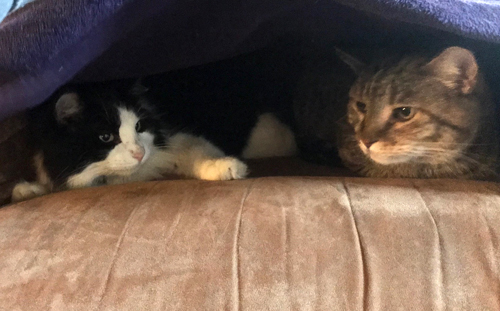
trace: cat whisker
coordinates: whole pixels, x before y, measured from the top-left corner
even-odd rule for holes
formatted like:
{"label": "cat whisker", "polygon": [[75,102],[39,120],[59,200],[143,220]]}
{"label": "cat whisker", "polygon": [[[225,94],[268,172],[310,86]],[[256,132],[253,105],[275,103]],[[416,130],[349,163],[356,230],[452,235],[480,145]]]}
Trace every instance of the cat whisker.
{"label": "cat whisker", "polygon": [[[453,146],[496,146],[496,144],[494,143],[474,144],[472,143],[451,143],[448,145]],[[442,143],[438,142],[424,142],[426,143],[421,143],[422,146],[424,146],[431,145],[429,146],[436,145],[442,145]]]}
{"label": "cat whisker", "polygon": [[[64,173],[71,167],[69,166],[67,166],[57,175],[55,179],[57,180],[61,178]],[[88,165],[90,163],[85,163],[81,165],[74,168],[74,172],[76,172],[82,169]],[[79,157],[78,156],[77,161],[79,161],[84,158],[85,155],[88,154],[88,151],[81,153]]]}

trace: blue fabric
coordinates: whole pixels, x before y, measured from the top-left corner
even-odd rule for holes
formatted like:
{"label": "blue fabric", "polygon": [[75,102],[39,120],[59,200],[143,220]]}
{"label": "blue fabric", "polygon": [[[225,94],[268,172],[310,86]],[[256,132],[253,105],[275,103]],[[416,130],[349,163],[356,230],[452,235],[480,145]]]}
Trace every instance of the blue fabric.
{"label": "blue fabric", "polygon": [[28,3],[36,0],[0,0],[0,21],[1,21],[10,13],[22,7]]}
{"label": "blue fabric", "polygon": [[0,0],[0,21],[4,19],[7,15],[14,7],[14,0]]}
{"label": "blue fabric", "polygon": [[[0,25],[0,119],[20,110],[40,103],[58,87],[73,78],[83,81],[135,76],[180,68],[213,61],[254,49],[264,45],[274,38],[290,31],[308,31],[320,33],[349,33],[353,36],[363,33],[364,17],[358,12],[364,12],[381,17],[385,20],[401,21],[493,43],[500,43],[500,1],[472,0],[297,0],[286,1],[266,0],[214,0],[45,0],[31,2],[7,16]],[[350,27],[345,26],[350,16],[351,22]]]}
{"label": "blue fabric", "polygon": [[[12,4],[13,4],[11,8],[10,12],[12,12],[35,0],[14,0]],[[10,2],[12,2],[11,0]]]}
{"label": "blue fabric", "polygon": [[338,2],[357,9],[402,21],[424,25],[452,32],[469,37],[496,42],[500,42],[500,1],[496,0],[341,0],[336,2]]}

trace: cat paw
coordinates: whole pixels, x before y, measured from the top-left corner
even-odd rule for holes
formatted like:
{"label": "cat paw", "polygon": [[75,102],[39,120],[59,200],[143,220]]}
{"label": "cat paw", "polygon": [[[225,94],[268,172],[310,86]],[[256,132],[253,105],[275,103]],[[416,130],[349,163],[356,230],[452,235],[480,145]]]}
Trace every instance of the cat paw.
{"label": "cat paw", "polygon": [[224,180],[241,179],[246,177],[248,172],[247,165],[241,161],[235,158],[231,157],[222,158],[207,160],[205,160],[200,166],[198,177],[204,180]]}
{"label": "cat paw", "polygon": [[14,188],[12,192],[12,196],[11,198],[12,202],[18,202],[30,199],[47,194],[48,192],[45,187],[38,183],[20,182]]}

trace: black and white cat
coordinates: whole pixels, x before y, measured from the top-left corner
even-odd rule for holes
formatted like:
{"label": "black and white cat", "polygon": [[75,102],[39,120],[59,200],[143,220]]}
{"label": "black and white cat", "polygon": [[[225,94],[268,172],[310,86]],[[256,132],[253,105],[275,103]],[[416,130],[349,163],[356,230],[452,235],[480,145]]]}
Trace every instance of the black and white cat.
{"label": "black and white cat", "polygon": [[[137,181],[145,181],[160,178],[165,174],[172,173],[205,180],[227,180],[244,178],[247,174],[247,165],[234,156],[229,156],[216,145],[199,134],[195,123],[175,113],[174,105],[164,105],[160,102],[166,90],[160,85],[155,86],[151,81],[162,81],[160,76],[147,81],[152,84],[147,91],[141,86],[132,87],[129,81],[75,85],[63,87],[45,103],[29,112],[29,116],[32,142],[35,150],[34,160],[37,178],[36,182],[22,182],[16,185],[12,193],[12,201],[20,201],[59,190],[92,186],[104,184],[116,184]],[[256,128],[245,148],[243,154],[247,158],[266,156],[271,152],[286,155],[294,152],[294,138],[283,125],[279,134],[287,139],[273,139],[265,128],[271,126],[280,131],[281,123],[270,114],[264,114],[259,119],[261,131]],[[222,124],[216,124],[213,117],[208,122],[219,126],[221,130],[229,130]],[[267,141],[267,145],[264,149],[257,141]],[[220,114],[221,119],[228,119],[232,116]],[[231,146],[231,134],[227,140]],[[225,150],[233,150],[225,144]],[[235,130],[234,135],[241,135]],[[235,140],[242,141],[239,136]]]}

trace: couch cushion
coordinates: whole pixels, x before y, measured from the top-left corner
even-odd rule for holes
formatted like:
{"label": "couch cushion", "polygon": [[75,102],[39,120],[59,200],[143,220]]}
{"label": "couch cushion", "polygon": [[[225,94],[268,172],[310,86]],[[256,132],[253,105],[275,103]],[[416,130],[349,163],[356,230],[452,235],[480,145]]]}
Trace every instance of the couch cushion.
{"label": "couch cushion", "polygon": [[226,182],[208,182],[189,180],[162,181],[78,190],[55,194],[0,209],[0,308],[7,310],[313,310],[500,310],[500,225],[500,185],[491,183],[436,180],[386,180],[321,177],[275,177]]}

